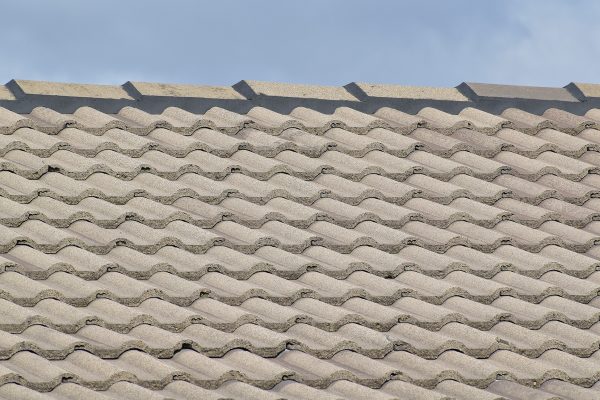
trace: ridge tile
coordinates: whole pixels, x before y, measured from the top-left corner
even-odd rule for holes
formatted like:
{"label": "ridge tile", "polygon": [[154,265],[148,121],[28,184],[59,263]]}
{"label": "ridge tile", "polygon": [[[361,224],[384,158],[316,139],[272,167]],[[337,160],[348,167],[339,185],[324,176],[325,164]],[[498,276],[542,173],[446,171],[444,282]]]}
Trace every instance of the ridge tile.
{"label": "ridge tile", "polygon": [[470,100],[456,88],[407,86],[391,84],[376,84],[352,82],[344,86],[348,91],[361,100],[367,100],[373,98],[424,100],[456,101],[467,102]]}
{"label": "ridge tile", "polygon": [[238,100],[245,100],[245,97],[231,87],[225,86],[212,86],[200,85],[180,84],[162,83],[136,82],[128,81],[123,86],[140,97],[167,97],[190,98]]}
{"label": "ridge tile", "polygon": [[337,101],[359,101],[356,97],[347,91],[344,87],[315,85],[282,83],[276,83],[248,80],[242,80],[232,87],[249,99],[260,97],[272,97],[293,98]]}
{"label": "ridge tile", "polygon": [[64,83],[40,81],[22,80],[11,80],[6,86],[11,89],[17,98],[36,95],[47,96],[73,97],[78,98],[94,98],[124,100],[134,100],[121,86],[113,85],[86,84],[72,83]]}
{"label": "ridge tile", "polygon": [[500,99],[505,100],[512,99],[535,100],[551,101],[572,102],[580,101],[575,97],[565,88],[544,87],[512,85],[464,82],[457,87],[460,91],[473,100],[486,99]]}

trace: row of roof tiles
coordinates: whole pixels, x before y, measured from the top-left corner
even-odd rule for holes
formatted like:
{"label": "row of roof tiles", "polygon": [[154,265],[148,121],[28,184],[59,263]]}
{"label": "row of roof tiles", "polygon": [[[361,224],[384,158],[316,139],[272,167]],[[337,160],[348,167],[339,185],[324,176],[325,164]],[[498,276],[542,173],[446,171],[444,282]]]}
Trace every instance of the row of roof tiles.
{"label": "row of roof tiles", "polygon": [[338,331],[325,331],[309,324],[298,323],[283,331],[274,330],[257,324],[243,323],[230,332],[214,328],[206,324],[191,324],[180,330],[167,329],[144,323],[133,326],[128,332],[118,332],[99,325],[87,325],[75,332],[66,332],[41,325],[30,325],[22,331],[15,333],[0,331],[0,361],[8,360],[21,351],[28,351],[50,360],[63,360],[78,350],[85,350],[101,358],[108,359],[116,358],[130,350],[141,350],[159,359],[171,358],[183,348],[191,349],[211,358],[223,357],[233,349],[243,349],[265,358],[273,358],[287,350],[298,350],[321,359],[330,359],[341,351],[350,350],[373,359],[381,359],[396,351],[405,351],[427,360],[435,360],[448,351],[458,351],[474,358],[483,359],[491,357],[495,351],[508,350],[528,358],[538,358],[546,352],[555,349],[583,358],[592,357],[598,350],[600,342],[600,324],[596,324],[588,329],[580,329],[558,321],[550,321],[537,330],[531,330],[511,322],[501,321],[486,332],[458,322],[450,322],[437,330],[425,329],[411,323],[400,322],[385,333],[356,323],[350,323],[339,327]]}
{"label": "row of roof tiles", "polygon": [[175,246],[200,254],[215,246],[225,245],[243,253],[251,254],[266,246],[275,246],[292,253],[300,253],[312,246],[321,246],[343,253],[348,253],[361,246],[371,246],[383,251],[395,253],[408,246],[416,244],[432,251],[443,252],[457,245],[463,245],[489,254],[501,246],[509,244],[527,251],[537,252],[549,245],[555,245],[577,252],[589,252],[599,241],[600,222],[594,221],[587,225],[585,229],[578,229],[553,221],[545,222],[536,230],[511,221],[501,221],[490,230],[465,221],[452,222],[445,230],[417,221],[406,222],[401,229],[389,227],[372,221],[358,222],[354,228],[348,229],[327,221],[317,221],[305,229],[299,229],[278,221],[269,221],[256,230],[231,221],[220,222],[210,229],[204,229],[177,219],[156,230],[136,221],[125,221],[116,229],[106,229],[87,221],[78,220],[65,229],[55,228],[40,221],[27,221],[17,228],[0,227],[0,249],[5,252],[20,244],[26,244],[46,252],[55,252],[69,245],[75,245],[97,254],[105,254],[117,246],[127,246],[139,251],[150,254],[166,246]]}
{"label": "row of roof tiles", "polygon": [[351,83],[344,86],[329,86],[265,82],[244,80],[232,86],[217,86],[128,82],[122,85],[79,84],[21,80],[12,80],[0,88],[0,105],[22,111],[32,104],[49,105],[59,111],[65,112],[75,106],[89,104],[101,109],[115,109],[109,103],[121,105],[134,104],[142,108],[143,103],[154,102],[156,106],[166,99],[171,105],[178,100],[189,106],[199,101],[205,101],[214,106],[218,104],[235,108],[235,104],[251,103],[280,108],[290,104],[309,104],[313,105],[346,104],[352,107],[360,103],[387,104],[409,102],[420,104],[424,102],[430,106],[435,104],[443,108],[445,102],[460,105],[475,104],[484,109],[489,102],[502,104],[511,103],[526,109],[528,105],[558,104],[569,109],[569,103],[600,102],[600,84],[571,83],[563,87],[542,87],[473,83],[462,83],[456,87],[423,87],[388,84]]}
{"label": "row of roof tiles", "polygon": [[334,174],[345,179],[358,182],[368,175],[375,174],[401,182],[416,174],[424,174],[445,182],[458,175],[463,174],[490,181],[501,175],[511,175],[530,181],[536,181],[543,175],[552,174],[566,179],[579,181],[589,174],[598,174],[600,170],[600,155],[595,151],[586,152],[578,159],[557,154],[552,151],[541,152],[536,158],[530,158],[507,151],[502,151],[490,158],[479,156],[466,151],[459,151],[447,158],[439,157],[424,151],[414,151],[403,159],[378,150],[372,150],[359,159],[336,151],[325,152],[318,158],[307,157],[294,151],[283,151],[271,159],[246,150],[240,150],[228,158],[219,157],[200,150],[189,152],[185,158],[172,157],[159,151],[149,151],[138,158],[131,158],[112,150],[105,150],[92,157],[85,157],[72,152],[60,150],[45,159],[21,150],[14,150],[0,157],[0,168],[30,179],[35,179],[49,172],[57,172],[77,180],[83,180],[95,173],[104,173],[125,180],[130,180],[143,173],[149,173],[171,180],[176,180],[183,175],[192,173],[216,180],[221,180],[233,173],[240,173],[265,182],[276,174],[283,173],[306,180],[312,180],[322,174]]}
{"label": "row of roof tiles", "polygon": [[600,356],[598,352],[587,358],[581,358],[556,350],[550,350],[534,360],[506,350],[498,350],[485,360],[477,359],[453,350],[447,351],[435,360],[426,360],[405,351],[395,351],[380,359],[371,359],[354,351],[342,350],[329,359],[320,359],[297,350],[284,351],[275,358],[265,358],[241,349],[230,350],[223,358],[211,358],[190,349],[183,349],[168,359],[158,359],[137,350],[125,351],[118,359],[102,359],[83,350],[77,350],[62,360],[48,360],[29,352],[19,352],[8,360],[0,361],[0,383],[19,383],[39,391],[50,391],[66,380],[97,390],[106,390],[118,381],[126,380],[151,389],[162,389],[174,380],[186,381],[207,389],[215,389],[234,379],[262,389],[270,389],[285,379],[318,388],[325,388],[337,381],[348,380],[368,388],[378,389],[392,379],[418,385],[427,388],[434,388],[443,381],[454,380],[478,388],[486,388],[501,376],[521,385],[536,386],[547,381],[558,379],[577,385],[590,387],[598,381],[597,363]]}
{"label": "row of roof tiles", "polygon": [[385,106],[370,114],[347,107],[338,107],[329,114],[302,107],[296,107],[286,115],[260,106],[250,108],[246,113],[237,113],[215,106],[201,114],[189,112],[179,107],[168,107],[160,113],[149,113],[137,108],[126,106],[113,113],[104,113],[87,106],[78,107],[72,114],[61,114],[48,107],[35,107],[29,114],[18,114],[0,106],[0,134],[9,135],[22,128],[32,128],[44,134],[55,135],[67,128],[76,128],[94,135],[102,135],[113,129],[120,129],[136,135],[147,136],[156,129],[163,128],[188,137],[201,129],[206,128],[229,135],[237,135],[247,128],[265,136],[280,136],[290,129],[299,130],[308,135],[323,135],[334,129],[341,129],[353,134],[367,134],[374,130],[389,130],[396,134],[380,139],[385,142],[403,140],[397,136],[412,134],[420,128],[431,130],[444,135],[452,135],[466,129],[483,135],[494,135],[505,129],[517,130],[523,135],[537,135],[548,129],[555,130],[567,135],[573,135],[590,134],[600,128],[600,109],[592,108],[582,116],[554,108],[547,109],[541,116],[514,108],[507,108],[499,116],[471,107],[466,107],[456,114],[429,107],[422,108],[415,114],[410,114]]}
{"label": "row of roof tiles", "polygon": [[383,304],[391,304],[401,298],[412,297],[434,304],[442,304],[449,298],[459,295],[484,304],[489,304],[501,297],[511,297],[537,303],[556,295],[575,301],[597,303],[596,295],[600,289],[600,273],[594,272],[584,280],[555,271],[546,272],[538,280],[509,271],[502,271],[488,279],[460,271],[451,272],[442,278],[435,278],[413,271],[403,271],[393,278],[385,278],[362,271],[350,273],[345,279],[337,279],[318,272],[307,272],[295,279],[286,279],[267,272],[257,272],[243,280],[215,272],[207,272],[196,280],[191,280],[166,272],[157,272],[145,280],[135,279],[119,272],[107,272],[95,280],[85,280],[67,272],[56,272],[43,280],[33,280],[17,272],[4,272],[0,277],[0,297],[25,306],[32,306],[46,298],[55,298],[77,306],[85,306],[100,296],[130,305],[138,304],[150,296],[163,298],[174,304],[187,305],[202,297],[210,297],[229,304],[241,304],[249,298],[260,297],[281,304],[291,304],[301,298],[316,298],[331,304],[341,304],[352,297],[361,296]]}
{"label": "row of roof tiles", "polygon": [[[451,297],[441,304],[433,304],[411,297],[403,297],[387,305],[360,297],[352,297],[340,304],[330,304],[323,299],[299,298],[286,305],[259,297],[251,297],[238,304],[229,304],[207,297],[187,300],[188,305],[176,304],[162,298],[139,298],[130,305],[122,304],[116,299],[102,298],[100,291],[98,297],[82,308],[54,298],[44,298],[29,307],[1,299],[0,329],[4,332],[20,335],[32,326],[41,325],[66,334],[75,334],[87,326],[99,326],[115,332],[126,334],[141,325],[150,325],[168,332],[180,332],[199,324],[224,332],[232,333],[248,323],[276,332],[286,332],[298,324],[308,325],[326,332],[344,331],[346,325],[355,324],[376,332],[389,332],[400,323],[414,325],[421,339],[432,337],[433,333],[426,334],[418,328],[433,332],[443,331],[446,325],[457,323],[479,330],[484,337],[489,332],[505,339],[501,348],[514,350],[535,357],[549,348],[561,349],[571,354],[580,354],[586,357],[598,350],[600,344],[598,340],[600,315],[597,301],[585,304],[557,296],[550,296],[536,304],[509,296],[501,296],[488,305],[459,296]],[[542,333],[550,334],[545,326],[552,323],[561,323],[572,327],[571,334],[555,333],[544,339]],[[426,340],[425,344],[412,343],[433,357],[437,356],[436,344]],[[512,331],[505,331],[495,326],[510,323]],[[228,278],[215,274],[210,278],[224,280]],[[527,339],[523,338],[524,329],[537,331],[526,333]],[[155,279],[168,279],[167,274],[162,274]],[[474,338],[463,337],[463,345]],[[103,280],[118,281],[114,275]],[[58,274],[53,282],[66,275]]]}
{"label": "row of roof tiles", "polygon": [[[7,227],[17,227],[29,220],[39,220],[58,228],[67,228],[77,221],[84,220],[103,228],[116,228],[126,221],[135,221],[156,229],[166,228],[171,222],[179,220],[207,229],[215,228],[221,221],[231,221],[249,228],[258,229],[270,221],[279,221],[300,229],[309,229],[316,221],[324,221],[352,230],[363,222],[370,221],[393,228],[400,229],[412,221],[418,221],[440,228],[452,230],[452,223],[463,221],[489,229],[504,221],[512,221],[531,228],[545,230],[551,221],[586,230],[586,226],[600,219],[600,200],[596,198],[589,199],[582,207],[557,199],[549,198],[535,205],[508,198],[501,198],[492,205],[484,204],[462,197],[453,200],[447,205],[434,202],[424,198],[412,198],[401,205],[389,203],[376,198],[367,198],[354,205],[331,198],[320,198],[310,205],[297,203],[285,198],[272,198],[264,204],[257,204],[237,197],[227,197],[217,204],[208,204],[192,197],[182,197],[167,205],[144,197],[135,197],[123,204],[117,204],[95,197],[82,198],[78,204],[67,204],[50,197],[35,197],[26,205],[7,198],[0,198],[0,223]],[[592,224],[587,232],[598,231]]]}
{"label": "row of roof tiles", "polygon": [[355,400],[454,400],[458,397],[465,400],[504,400],[508,398],[515,400],[565,400],[567,395],[572,399],[582,400],[595,399],[594,393],[598,394],[600,389],[598,384],[589,391],[560,380],[549,380],[540,385],[540,389],[532,389],[508,380],[497,380],[484,389],[479,389],[451,380],[444,381],[437,385],[434,390],[427,390],[403,381],[390,381],[377,390],[365,387],[349,381],[341,380],[333,383],[325,389],[318,389],[291,381],[284,381],[270,390],[263,390],[242,382],[230,381],[215,390],[206,390],[185,381],[174,381],[160,390],[151,390],[126,381],[117,382],[104,391],[96,391],[74,383],[64,383],[48,393],[38,393],[28,388],[15,384],[8,384],[0,387],[0,399],[7,400],[72,399],[83,398],[93,400],[161,400],[179,398],[189,398],[201,400],[229,400],[233,399],[256,400],[311,400],[316,398],[324,400],[338,400],[342,399]]}
{"label": "row of roof tiles", "polygon": [[293,381],[283,381],[269,390],[261,389],[246,383],[232,380],[214,389],[204,389],[189,382],[178,380],[171,382],[159,390],[152,390],[127,381],[119,381],[110,385],[106,390],[97,391],[75,383],[64,383],[45,393],[40,393],[19,384],[9,383],[0,387],[0,399],[7,400],[80,399],[101,400],[160,400],[171,399],[226,400],[236,399],[253,400],[311,400],[316,398],[324,400],[338,400],[342,399],[355,400],[454,400],[458,398],[465,400],[504,400],[508,398],[515,400],[557,400],[574,399],[581,400],[596,399],[595,395],[600,394],[600,385],[595,385],[590,389],[584,389],[564,381],[551,379],[541,384],[539,389],[533,389],[508,380],[496,380],[484,389],[477,388],[452,380],[442,381],[431,390],[425,389],[407,382],[396,380],[387,382],[380,389],[372,389],[347,380],[337,380],[325,388],[318,389]]}
{"label": "row of roof tiles", "polygon": [[596,272],[600,266],[598,250],[594,248],[583,255],[554,245],[547,246],[538,253],[530,253],[512,246],[502,246],[491,253],[482,253],[464,246],[453,246],[444,254],[433,252],[418,246],[407,246],[395,254],[389,254],[369,246],[358,247],[349,254],[344,254],[319,246],[311,247],[300,254],[291,253],[275,247],[262,247],[252,254],[244,254],[224,246],[212,247],[202,254],[196,254],[171,246],[163,247],[151,256],[124,246],[116,247],[106,254],[98,255],[75,246],[64,247],[54,254],[48,254],[24,245],[18,245],[0,257],[1,271],[15,271],[32,279],[45,279],[57,272],[66,272],[87,280],[97,279],[109,271],[117,272],[136,279],[148,279],[159,272],[167,272],[186,279],[195,280],[210,272],[218,272],[242,281],[259,272],[268,272],[284,279],[298,279],[308,271],[315,271],[336,279],[344,279],[356,271],[365,271],[377,277],[393,278],[405,271],[416,271],[426,276],[442,278],[455,271],[464,271],[481,278],[491,278],[504,271],[512,271],[526,277],[539,278],[551,271],[561,271],[567,276],[562,276],[565,288],[570,285],[577,286],[579,281],[568,276],[584,279]]}

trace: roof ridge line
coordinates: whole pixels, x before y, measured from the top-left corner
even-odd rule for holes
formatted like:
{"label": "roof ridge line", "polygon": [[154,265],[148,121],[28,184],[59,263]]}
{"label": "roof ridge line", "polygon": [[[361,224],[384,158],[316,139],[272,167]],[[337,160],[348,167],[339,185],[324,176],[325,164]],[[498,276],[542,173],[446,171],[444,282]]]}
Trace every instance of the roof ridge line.
{"label": "roof ridge line", "polygon": [[92,106],[103,112],[114,113],[128,105],[152,112],[160,112],[170,106],[180,107],[193,112],[201,112],[216,106],[243,113],[256,105],[287,113],[297,107],[307,107],[329,114],[339,107],[345,106],[368,112],[387,106],[410,112],[415,112],[425,107],[435,107],[445,111],[456,113],[466,107],[474,107],[497,114],[507,108],[516,107],[538,114],[549,108],[558,107],[576,114],[582,114],[589,109],[600,106],[600,84],[578,83],[572,82],[563,87],[545,87],[464,82],[454,87],[407,86],[394,84],[376,84],[353,82],[343,86],[333,86],[268,82],[243,80],[231,86],[218,86],[183,84],[136,82],[128,81],[121,85],[110,85],[50,82],[12,79],[0,88],[0,106],[19,113],[27,113],[37,106],[47,107],[63,113],[71,113],[81,106]]}

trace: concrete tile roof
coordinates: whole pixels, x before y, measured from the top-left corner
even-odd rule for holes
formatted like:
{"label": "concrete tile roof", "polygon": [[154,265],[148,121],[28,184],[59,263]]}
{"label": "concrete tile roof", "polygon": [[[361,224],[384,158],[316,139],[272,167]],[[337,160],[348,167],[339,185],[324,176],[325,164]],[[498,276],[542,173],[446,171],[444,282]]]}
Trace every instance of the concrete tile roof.
{"label": "concrete tile roof", "polygon": [[595,108],[594,85],[574,84],[549,90],[464,84],[456,88],[415,88],[354,83],[341,88],[244,82],[229,88],[129,82],[121,87],[10,81],[0,113],[0,399],[76,398],[161,399],[580,399],[600,397],[600,108]]}

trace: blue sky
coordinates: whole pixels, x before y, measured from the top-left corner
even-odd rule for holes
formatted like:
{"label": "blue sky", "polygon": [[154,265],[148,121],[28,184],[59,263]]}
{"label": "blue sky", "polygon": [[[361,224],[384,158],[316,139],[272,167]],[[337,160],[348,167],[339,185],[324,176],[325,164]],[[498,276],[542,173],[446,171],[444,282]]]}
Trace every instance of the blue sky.
{"label": "blue sky", "polygon": [[129,80],[228,85],[246,79],[340,85],[353,81],[438,86],[454,86],[463,81],[561,86],[571,81],[600,82],[600,2],[577,0],[457,0],[379,1],[326,0],[188,1],[178,0],[80,1],[15,0],[0,3],[0,83],[13,78],[119,84]]}

